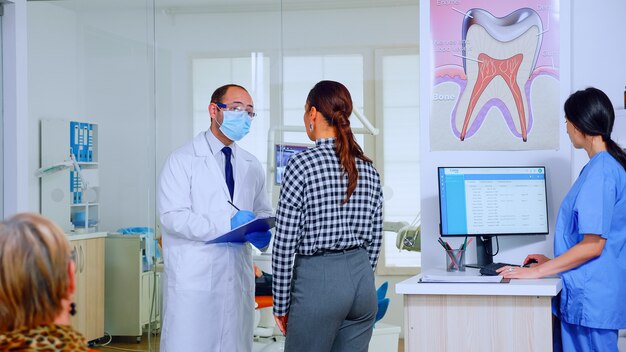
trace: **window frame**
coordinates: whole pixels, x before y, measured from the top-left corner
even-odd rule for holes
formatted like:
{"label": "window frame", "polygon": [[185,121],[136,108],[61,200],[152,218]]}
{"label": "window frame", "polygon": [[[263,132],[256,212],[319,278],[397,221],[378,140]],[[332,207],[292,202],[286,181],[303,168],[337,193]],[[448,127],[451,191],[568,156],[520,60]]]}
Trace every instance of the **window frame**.
{"label": "window frame", "polygon": [[[384,73],[383,64],[383,58],[390,56],[417,55],[420,59],[419,46],[414,47],[396,48],[382,48],[374,50],[375,76],[375,100],[376,104],[375,111],[375,116],[380,117],[377,121],[377,126],[382,132],[384,129],[384,102],[383,77]],[[401,266],[401,267],[390,265],[386,253],[389,245],[395,247],[395,243],[390,243],[384,239],[376,271],[377,275],[400,276],[410,276],[419,274],[421,271],[421,262],[414,266]],[[384,161],[385,145],[384,133],[383,135],[378,136],[378,147],[376,150],[376,160],[381,161],[376,164],[381,176],[382,183],[385,185],[385,165]],[[418,95],[418,104],[421,103]],[[408,224],[412,219],[407,219]],[[419,208],[418,213],[421,209],[421,203]],[[420,198],[416,201],[420,202]]]}

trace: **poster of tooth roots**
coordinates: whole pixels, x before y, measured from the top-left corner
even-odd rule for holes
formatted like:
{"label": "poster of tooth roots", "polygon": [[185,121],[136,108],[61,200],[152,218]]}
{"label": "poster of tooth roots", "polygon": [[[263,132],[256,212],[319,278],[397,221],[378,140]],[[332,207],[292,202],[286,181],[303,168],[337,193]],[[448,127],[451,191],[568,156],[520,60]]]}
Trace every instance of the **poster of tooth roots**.
{"label": "poster of tooth roots", "polygon": [[505,1],[483,0],[430,0],[430,16],[432,43],[432,86],[430,126],[431,150],[523,150],[558,149],[559,137],[559,121],[563,120],[559,104],[559,23],[558,0],[513,0]]}

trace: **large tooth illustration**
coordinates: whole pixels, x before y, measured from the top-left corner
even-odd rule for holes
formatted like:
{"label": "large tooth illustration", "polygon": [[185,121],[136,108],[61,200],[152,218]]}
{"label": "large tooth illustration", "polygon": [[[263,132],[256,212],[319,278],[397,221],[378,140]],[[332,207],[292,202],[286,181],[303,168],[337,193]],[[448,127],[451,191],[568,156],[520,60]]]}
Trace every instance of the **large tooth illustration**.
{"label": "large tooth illustration", "polygon": [[[501,101],[509,112],[503,114],[510,131],[525,142],[532,124],[532,120],[529,113],[527,94],[522,88],[535,67],[542,39],[542,24],[538,14],[533,9],[521,8],[506,16],[499,18],[482,9],[471,9],[466,14],[462,29],[463,45],[463,63],[467,78],[467,85],[461,95],[455,112],[453,125],[458,136],[462,140],[475,134],[482,123],[490,105],[494,105],[497,100]],[[515,110],[519,118],[513,118]]]}

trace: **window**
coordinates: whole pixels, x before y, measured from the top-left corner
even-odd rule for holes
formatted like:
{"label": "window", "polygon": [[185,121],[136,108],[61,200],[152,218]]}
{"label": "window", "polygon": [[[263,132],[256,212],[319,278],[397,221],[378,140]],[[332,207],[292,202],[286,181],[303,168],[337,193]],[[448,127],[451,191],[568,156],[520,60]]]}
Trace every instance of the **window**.
{"label": "window", "polygon": [[[283,61],[283,114],[284,118],[283,125],[303,128],[303,132],[284,132],[284,143],[312,143],[304,132],[303,117],[305,100],[311,88],[318,82],[322,80],[333,80],[343,83],[351,93],[354,107],[363,112],[364,106],[363,92],[364,88],[364,60],[361,54],[340,54],[334,55],[286,56]],[[353,116],[351,120],[351,127],[356,128],[364,126]],[[363,146],[363,135],[355,135],[359,144]]]}
{"label": "window", "polygon": [[[416,49],[380,50],[376,52],[377,78],[378,85],[376,89],[377,100],[380,104],[377,110],[379,117],[377,121],[383,135],[383,177],[385,188],[385,222],[405,222],[414,228],[419,224],[420,202],[419,184],[420,184],[419,161],[419,56]],[[396,245],[397,233],[386,231],[385,234],[383,251],[378,269],[379,274],[413,274],[421,264],[421,252],[399,250]]]}
{"label": "window", "polygon": [[[352,96],[354,107],[360,111],[375,111],[376,119],[369,120],[382,132],[376,139],[376,143],[365,146],[365,136],[361,133],[354,134],[368,156],[382,158],[375,161],[383,180],[385,196],[385,223],[396,227],[404,223],[415,229],[419,223],[420,202],[419,185],[419,56],[416,48],[411,49],[375,50],[374,55],[375,68],[367,63],[368,55],[361,53],[294,55],[284,55],[282,62],[282,82],[277,83],[280,89],[274,91],[282,93],[282,112],[278,106],[270,106],[270,102],[281,101],[280,97],[270,97],[270,77],[280,77],[276,72],[269,73],[270,59],[257,53],[246,56],[223,58],[197,58],[193,60],[193,78],[194,134],[207,130],[210,122],[207,110],[208,101],[215,88],[227,83],[238,83],[251,90],[258,116],[254,120],[250,135],[238,143],[256,155],[268,171],[268,191],[272,192],[273,206],[277,201],[279,186],[274,184],[273,155],[275,143],[312,145],[304,130],[303,115],[306,96],[315,83],[325,79],[336,80],[346,85]],[[421,263],[421,252],[399,250],[396,246],[397,232],[386,231],[377,273],[384,275],[401,275],[416,273]],[[373,77],[375,73],[367,71],[375,71],[378,75],[374,81],[375,101],[366,101],[366,77]],[[350,123],[353,128],[363,128],[363,123],[353,116]]]}

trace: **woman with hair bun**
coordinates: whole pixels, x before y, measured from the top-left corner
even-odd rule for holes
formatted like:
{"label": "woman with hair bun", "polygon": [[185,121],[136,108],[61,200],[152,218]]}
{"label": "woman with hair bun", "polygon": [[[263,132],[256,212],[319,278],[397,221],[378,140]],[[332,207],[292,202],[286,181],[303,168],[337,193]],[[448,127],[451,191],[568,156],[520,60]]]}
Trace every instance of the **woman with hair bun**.
{"label": "woman with hair bun", "polygon": [[377,311],[377,302],[374,274],[382,241],[382,216],[383,198],[379,175],[372,162],[357,143],[350,127],[349,119],[353,108],[350,93],[343,84],[333,81],[320,81],[311,90],[305,103],[304,124],[309,138],[316,143],[314,147],[294,155],[289,160],[285,171],[276,214],[276,228],[272,255],[274,314],[278,326],[286,336],[285,351],[367,351]]}

